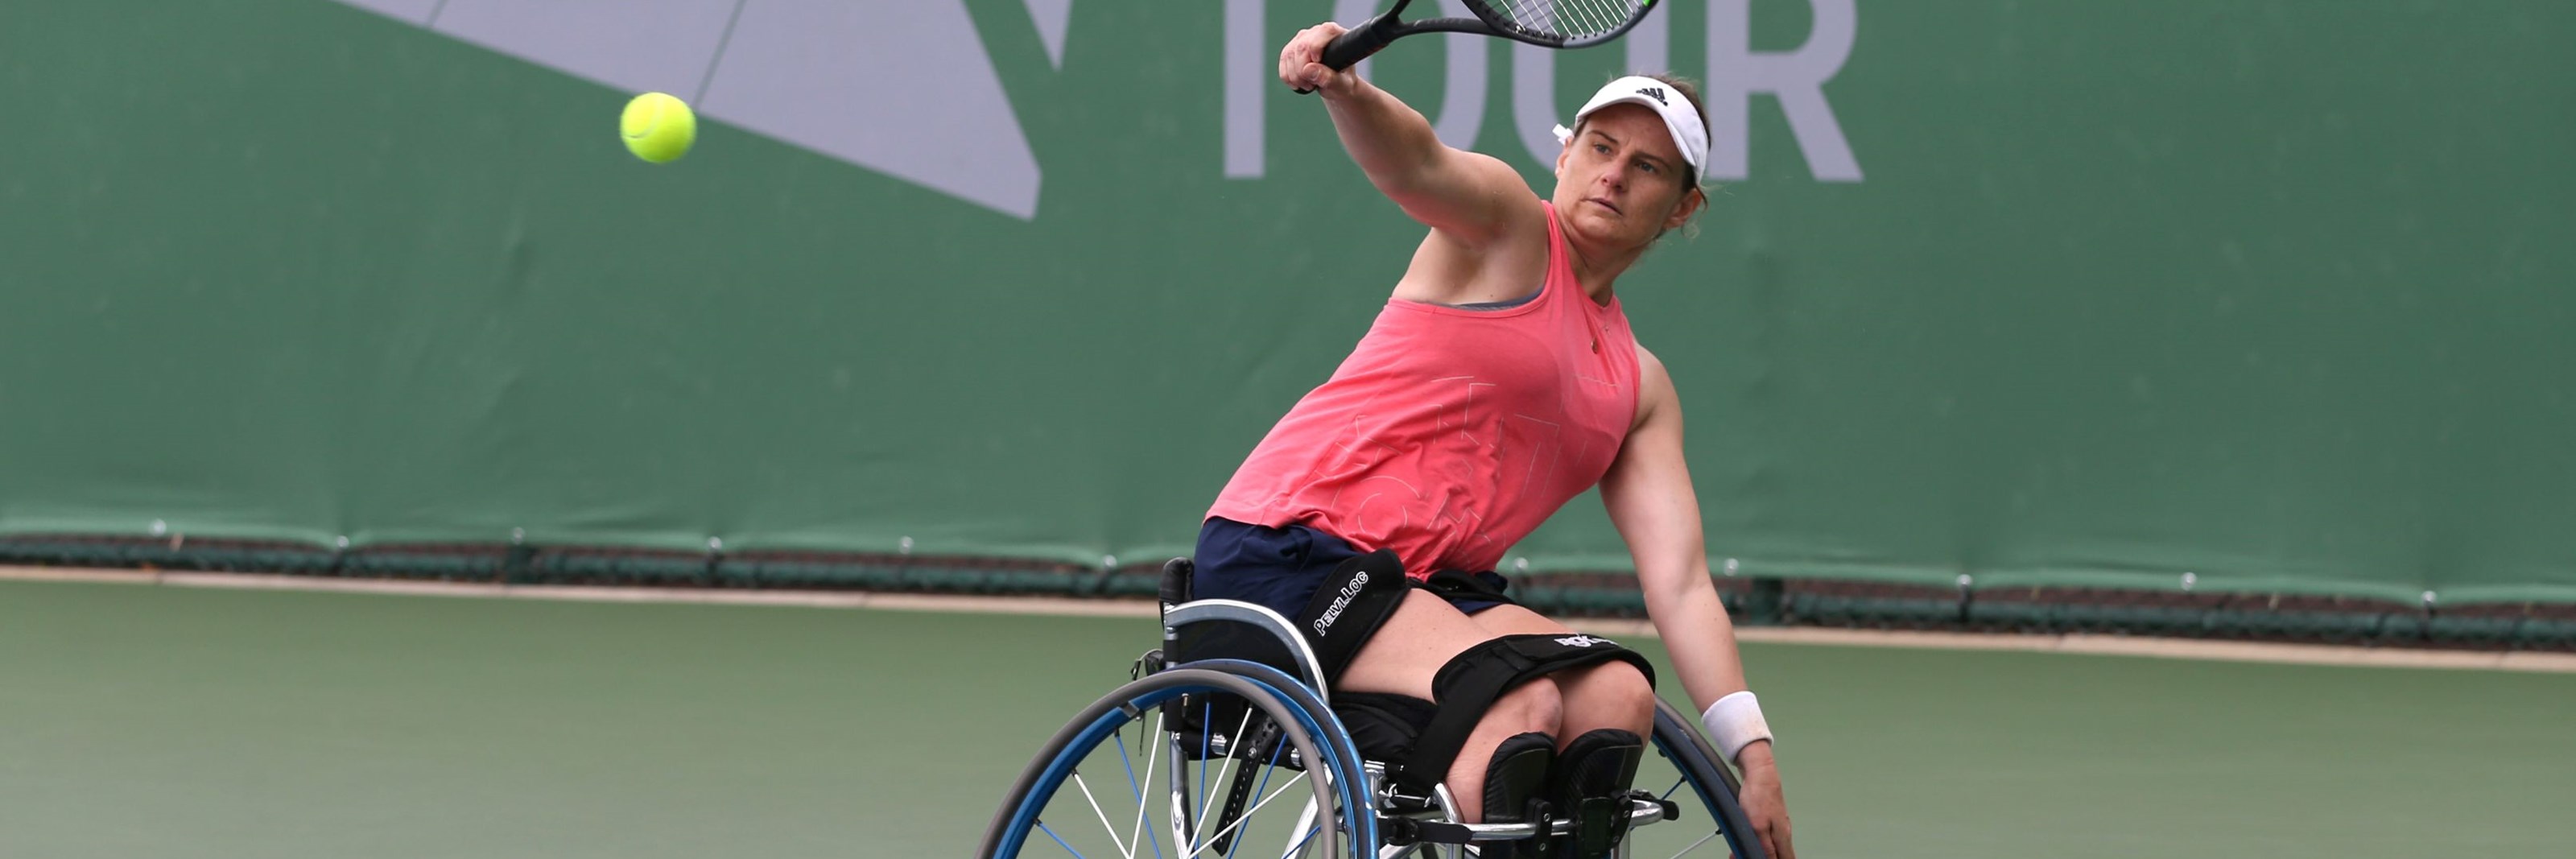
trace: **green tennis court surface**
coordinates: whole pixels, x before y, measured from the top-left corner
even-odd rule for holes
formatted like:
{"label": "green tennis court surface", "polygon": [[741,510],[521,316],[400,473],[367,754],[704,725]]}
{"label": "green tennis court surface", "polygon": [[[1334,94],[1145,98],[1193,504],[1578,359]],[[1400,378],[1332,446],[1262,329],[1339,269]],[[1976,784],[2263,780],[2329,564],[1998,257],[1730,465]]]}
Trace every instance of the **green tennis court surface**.
{"label": "green tennis court surface", "polygon": [[[968,852],[1010,777],[1063,717],[1125,677],[1128,661],[1154,640],[1150,621],[688,605],[621,605],[0,582],[0,857],[709,857],[955,856]],[[1777,727],[1801,854],[1808,857],[2565,856],[2576,850],[2576,675],[2258,665],[2062,655],[1749,645],[1747,661]]]}

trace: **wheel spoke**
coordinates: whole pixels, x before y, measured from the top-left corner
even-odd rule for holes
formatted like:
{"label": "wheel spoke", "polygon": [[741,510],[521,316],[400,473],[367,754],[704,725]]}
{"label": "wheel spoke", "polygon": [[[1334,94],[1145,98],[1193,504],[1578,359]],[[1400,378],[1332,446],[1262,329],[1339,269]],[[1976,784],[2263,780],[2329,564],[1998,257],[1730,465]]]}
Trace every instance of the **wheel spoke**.
{"label": "wheel spoke", "polygon": [[1712,831],[1673,856],[1672,859],[1680,859],[1681,856],[1688,854],[1713,838],[1720,833]]}
{"label": "wheel spoke", "polygon": [[1310,839],[1322,831],[1322,826],[1318,824],[1310,827],[1306,830],[1303,836],[1289,846],[1287,850],[1283,852],[1282,859],[1286,859],[1292,855],[1299,855]]}
{"label": "wheel spoke", "polygon": [[[1261,780],[1255,792],[1260,793],[1267,790],[1267,783],[1272,775],[1278,772],[1277,761],[1287,746],[1284,736],[1276,743],[1262,774]],[[1238,833],[1237,841],[1239,846],[1249,842],[1248,838],[1250,813],[1247,813],[1244,818],[1246,824]]]}
{"label": "wheel spoke", "polygon": [[[1140,829],[1145,803],[1142,796],[1142,787],[1137,781],[1131,755],[1124,742],[1122,734],[1113,734],[1121,762],[1126,771],[1131,787],[1131,794],[1137,802],[1138,814],[1137,824]],[[1132,828],[1128,843],[1135,843],[1141,834]]]}
{"label": "wheel spoke", "polygon": [[1310,798],[1300,815],[1295,828],[1305,830],[1305,836],[1293,841],[1282,854],[1282,859],[1298,853],[1308,840],[1320,831],[1321,827],[1317,822],[1320,798]]}
{"label": "wheel spoke", "polygon": [[1103,825],[1104,832],[1112,841],[1126,859],[1134,859],[1134,852],[1116,837],[1113,825],[1109,821],[1078,770],[1074,770],[1071,775],[1074,781]]}
{"label": "wheel spoke", "polygon": [[[1201,744],[1201,753],[1198,760],[1200,781],[1204,785],[1206,781],[1207,760],[1209,756],[1213,714],[1212,710],[1213,696],[1208,696],[1203,703],[1203,715],[1200,722]],[[1206,813],[1205,802],[1203,798],[1193,806],[1192,823],[1192,842],[1196,842],[1196,830],[1203,821]],[[1191,845],[1177,845],[1176,851],[1184,849]]]}
{"label": "wheel spoke", "polygon": [[[1237,759],[1235,755],[1236,748],[1242,741],[1253,710],[1247,707],[1239,724],[1237,731],[1229,736],[1229,753],[1224,762],[1219,765],[1217,778],[1205,781],[1202,787],[1202,796],[1200,807],[1204,813],[1212,804],[1214,787],[1218,782],[1226,780],[1229,776]],[[1203,829],[1207,821],[1205,814],[1193,824],[1195,828]],[[1207,843],[1211,843],[1223,835],[1209,837]]]}
{"label": "wheel spoke", "polygon": [[1130,755],[1124,742],[1123,733],[1111,735],[1117,749],[1131,786],[1131,793],[1142,804],[1141,788],[1138,784]]}
{"label": "wheel spoke", "polygon": [[[1134,843],[1140,836],[1147,839],[1153,845],[1155,856],[1159,859],[1163,856],[1159,847],[1159,838],[1152,831],[1141,828],[1147,805],[1141,794],[1141,786],[1148,786],[1157,760],[1161,744],[1148,744],[1140,734],[1140,744],[1149,747],[1149,758],[1145,771],[1147,776],[1138,789],[1137,802],[1137,813],[1130,835],[1129,843]],[[1157,709],[1154,718],[1154,735],[1160,736],[1162,721],[1162,713]],[[1122,761],[1126,759],[1122,743]]]}
{"label": "wheel spoke", "polygon": [[[1290,859],[1308,859],[1318,852],[1355,859],[1340,847],[1353,828],[1338,825],[1341,774],[1321,768],[1344,760],[1323,760],[1297,697],[1279,698],[1273,687],[1284,682],[1261,671],[1207,668],[1141,678],[1095,700],[1054,734],[1042,753],[1024,769],[984,835],[984,850],[1004,859],[1041,859],[1041,854],[1076,859],[1261,859],[1286,840]],[[1113,783],[1123,776],[1135,809],[1108,810],[1119,798],[1115,786],[1091,784],[1105,773]],[[1230,735],[1216,721],[1215,697],[1241,708]],[[1082,834],[1075,794],[1104,832],[1098,836]],[[1278,799],[1293,791],[1325,800],[1305,802],[1301,818]],[[1273,833],[1253,848],[1247,835],[1265,814],[1282,820],[1256,825]],[[1316,759],[1316,769],[1299,771],[1288,763],[1302,756]],[[1188,731],[1199,731],[1196,767],[1191,766]],[[1117,754],[1120,768],[1108,771],[1103,754]],[[1034,847],[1041,835],[1064,853]],[[1159,814],[1169,819],[1149,824],[1167,831],[1154,834],[1146,819]],[[1280,739],[1268,751],[1257,750],[1275,734]],[[1161,834],[1171,834],[1172,850],[1163,850]],[[1129,722],[1135,725],[1137,743],[1128,743]],[[1262,724],[1261,737],[1251,737],[1254,722]]]}
{"label": "wheel spoke", "polygon": [[1166,730],[1161,736],[1163,742],[1169,746],[1172,755],[1167,762],[1167,792],[1169,799],[1169,818],[1165,822],[1173,833],[1176,852],[1186,850],[1189,837],[1188,826],[1191,800],[1188,791],[1189,773],[1184,738],[1179,730]]}
{"label": "wheel spoke", "polygon": [[1209,843],[1200,845],[1181,859],[1194,859],[1211,845],[1215,839],[1223,837],[1226,832],[1235,830],[1247,819],[1281,795],[1296,787],[1296,783],[1283,784],[1281,791],[1270,793],[1245,812],[1244,816],[1222,828],[1209,839]]}
{"label": "wheel spoke", "polygon": [[1036,824],[1040,830],[1044,832],[1057,843],[1065,849],[1077,859],[1085,859],[1080,852],[1067,843],[1041,821]]}

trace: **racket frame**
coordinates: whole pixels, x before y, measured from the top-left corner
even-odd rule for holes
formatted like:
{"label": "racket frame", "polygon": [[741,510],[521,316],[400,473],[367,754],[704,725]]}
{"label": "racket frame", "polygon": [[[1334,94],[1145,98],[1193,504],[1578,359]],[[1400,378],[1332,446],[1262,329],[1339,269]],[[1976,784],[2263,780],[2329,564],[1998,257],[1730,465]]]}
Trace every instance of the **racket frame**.
{"label": "racket frame", "polygon": [[1507,19],[1486,0],[1460,0],[1474,18],[1432,18],[1406,22],[1399,17],[1412,0],[1397,0],[1392,8],[1343,33],[1326,46],[1320,57],[1322,64],[1337,71],[1345,70],[1399,38],[1423,33],[1456,32],[1499,37],[1553,49],[1575,49],[1597,45],[1622,37],[1654,9],[1659,0],[1642,0],[1637,11],[1618,27],[1605,33],[1573,40],[1554,32],[1533,29]]}

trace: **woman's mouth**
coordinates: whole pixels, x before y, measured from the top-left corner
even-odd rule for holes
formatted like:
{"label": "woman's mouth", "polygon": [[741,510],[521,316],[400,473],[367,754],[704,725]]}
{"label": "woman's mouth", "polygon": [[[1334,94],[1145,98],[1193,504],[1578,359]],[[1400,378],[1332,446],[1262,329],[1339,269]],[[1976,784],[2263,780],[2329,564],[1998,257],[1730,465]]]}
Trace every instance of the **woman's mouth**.
{"label": "woman's mouth", "polygon": [[1606,198],[1596,197],[1587,198],[1584,202],[1590,202],[1610,210],[1615,214],[1625,214],[1620,208]]}

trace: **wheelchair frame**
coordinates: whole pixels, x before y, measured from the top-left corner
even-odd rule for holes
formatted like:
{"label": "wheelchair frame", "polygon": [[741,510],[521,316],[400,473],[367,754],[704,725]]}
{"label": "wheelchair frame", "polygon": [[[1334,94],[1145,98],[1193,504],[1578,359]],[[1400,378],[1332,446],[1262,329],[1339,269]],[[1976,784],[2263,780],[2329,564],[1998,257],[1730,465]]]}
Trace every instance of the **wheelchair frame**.
{"label": "wheelchair frame", "polygon": [[[1363,759],[1329,703],[1329,692],[1317,656],[1289,620],[1265,606],[1230,599],[1187,599],[1187,558],[1166,564],[1161,617],[1164,647],[1140,659],[1134,681],[1094,703],[1056,735],[1016,782],[988,828],[978,859],[1014,857],[1073,762],[1099,744],[1105,724],[1141,717],[1142,706],[1164,706],[1174,697],[1195,694],[1235,695],[1276,724],[1283,736],[1272,747],[1274,759],[1284,752],[1288,768],[1304,770],[1315,792],[1299,815],[1298,830],[1308,830],[1325,812],[1318,800],[1333,796],[1350,844],[1343,850],[1337,833],[1326,832],[1322,844],[1305,843],[1298,856],[1325,845],[1328,859],[1369,856],[1392,859],[1446,844],[1449,857],[1464,856],[1464,844],[1526,840],[1539,834],[1540,822],[1464,824],[1445,783],[1426,797],[1404,796],[1385,775],[1385,763]],[[1728,846],[1740,859],[1767,859],[1736,802],[1737,780],[1682,713],[1658,700],[1653,743],[1672,762],[1715,817]],[[1302,678],[1266,664],[1236,659],[1205,659],[1166,664],[1161,659],[1178,645],[1182,627],[1213,622],[1241,623],[1263,631],[1285,647]],[[1173,836],[1176,847],[1186,841],[1192,824],[1185,805],[1188,780],[1182,734],[1167,723],[1161,729],[1172,748]],[[1247,737],[1217,734],[1217,725],[1199,725],[1202,767],[1210,756],[1234,758]],[[1630,810],[1630,829],[1676,818],[1673,802],[1635,799]],[[1571,833],[1574,821],[1561,817],[1546,822],[1551,836]],[[1228,823],[1221,821],[1213,845],[1224,845]],[[1318,749],[1325,765],[1314,766],[1304,748]],[[1165,693],[1185,683],[1199,692]],[[1623,838],[1616,855],[1626,857],[1630,842]]]}

